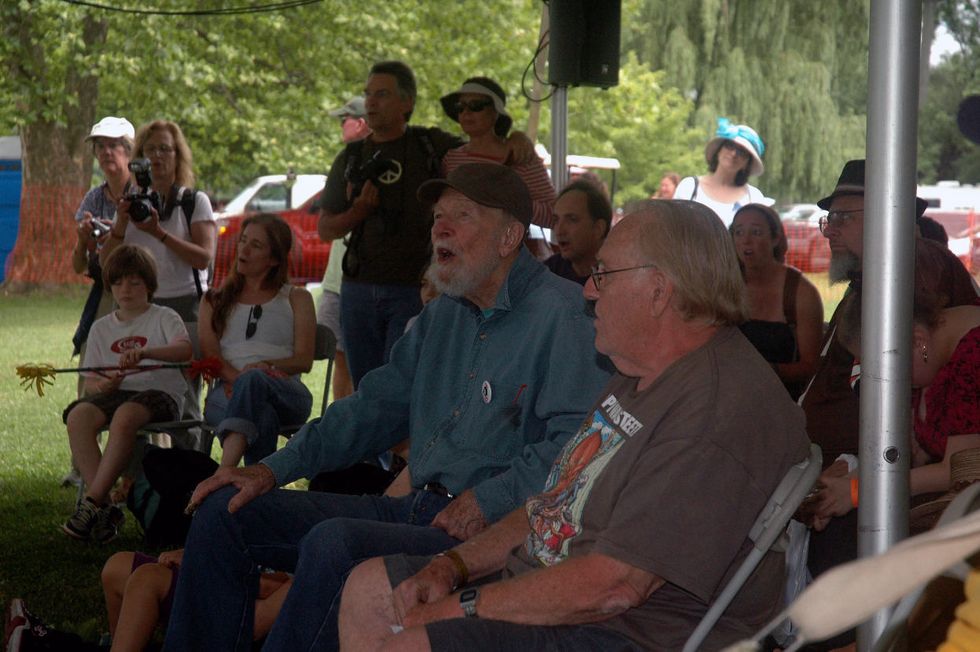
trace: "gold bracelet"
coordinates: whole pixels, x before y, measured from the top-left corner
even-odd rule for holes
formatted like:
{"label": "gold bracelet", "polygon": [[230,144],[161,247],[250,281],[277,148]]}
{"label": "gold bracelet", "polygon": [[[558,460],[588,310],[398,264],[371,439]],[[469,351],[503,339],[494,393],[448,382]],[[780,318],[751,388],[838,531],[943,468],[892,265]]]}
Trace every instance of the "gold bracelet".
{"label": "gold bracelet", "polygon": [[164,231],[164,235],[160,238],[159,239],[160,244],[165,243],[165,242],[169,236],[169,232]]}
{"label": "gold bracelet", "polygon": [[452,562],[459,576],[459,580],[454,582],[452,589],[454,592],[467,584],[469,577],[469,572],[465,563],[460,554],[455,549],[450,549],[436,556],[446,557]]}

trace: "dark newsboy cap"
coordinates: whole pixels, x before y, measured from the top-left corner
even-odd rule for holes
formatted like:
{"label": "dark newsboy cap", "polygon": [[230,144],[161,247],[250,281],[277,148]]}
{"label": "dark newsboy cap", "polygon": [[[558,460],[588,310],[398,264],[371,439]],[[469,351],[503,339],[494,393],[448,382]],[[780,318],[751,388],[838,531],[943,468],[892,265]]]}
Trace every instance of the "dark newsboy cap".
{"label": "dark newsboy cap", "polygon": [[420,201],[430,204],[435,203],[446,188],[451,188],[477,203],[486,206],[503,209],[526,227],[530,224],[532,212],[532,203],[527,186],[518,174],[510,167],[494,163],[469,163],[461,165],[455,169],[444,179],[432,179],[425,182],[419,187],[418,196]]}

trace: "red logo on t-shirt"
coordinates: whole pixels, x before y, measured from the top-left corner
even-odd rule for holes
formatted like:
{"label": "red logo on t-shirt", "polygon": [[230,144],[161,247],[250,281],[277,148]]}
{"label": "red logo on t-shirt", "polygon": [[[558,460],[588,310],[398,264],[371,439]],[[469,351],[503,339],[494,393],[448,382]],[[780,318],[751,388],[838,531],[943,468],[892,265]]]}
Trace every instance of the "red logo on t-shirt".
{"label": "red logo on t-shirt", "polygon": [[120,354],[126,351],[138,348],[144,348],[148,341],[146,337],[140,336],[130,336],[115,341],[111,346],[112,351]]}

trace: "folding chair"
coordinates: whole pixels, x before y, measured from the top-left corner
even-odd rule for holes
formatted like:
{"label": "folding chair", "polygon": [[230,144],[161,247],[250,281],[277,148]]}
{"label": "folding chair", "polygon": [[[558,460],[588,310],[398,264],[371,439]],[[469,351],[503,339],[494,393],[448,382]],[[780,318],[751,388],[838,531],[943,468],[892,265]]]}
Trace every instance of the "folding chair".
{"label": "folding chair", "polygon": [[[317,324],[315,333],[314,360],[318,361],[327,360],[327,367],[320,416],[325,412],[328,402],[328,397],[332,379],[332,375],[337,339],[334,333],[327,325]],[[280,429],[280,434],[288,439],[306,424],[304,423],[285,426]]]}
{"label": "folding chair", "polygon": [[707,636],[763,558],[783,535],[790,520],[803,500],[813,487],[820,473],[822,462],[822,453],[819,445],[811,444],[808,457],[790,468],[761,511],[749,533],[749,537],[753,542],[752,549],[706,613],[685,644],[682,652],[694,652],[699,649]]}
{"label": "folding chair", "polygon": [[[893,611],[884,629],[872,648],[872,652],[887,652],[893,649],[904,629],[905,624],[925,590],[927,584],[923,584],[900,600]],[[939,528],[977,510],[980,506],[980,483],[968,487],[958,494],[950,503],[943,512],[935,527]],[[970,567],[962,560],[944,571],[943,575],[964,580],[970,571]]]}

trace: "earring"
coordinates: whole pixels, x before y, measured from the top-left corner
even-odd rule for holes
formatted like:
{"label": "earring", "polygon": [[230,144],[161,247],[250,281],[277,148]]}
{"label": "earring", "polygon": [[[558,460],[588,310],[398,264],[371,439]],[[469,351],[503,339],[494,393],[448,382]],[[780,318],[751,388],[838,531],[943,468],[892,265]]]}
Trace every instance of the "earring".
{"label": "earring", "polygon": [[923,363],[927,363],[928,361],[928,352],[927,348],[925,344],[924,343],[921,347],[921,355]]}

